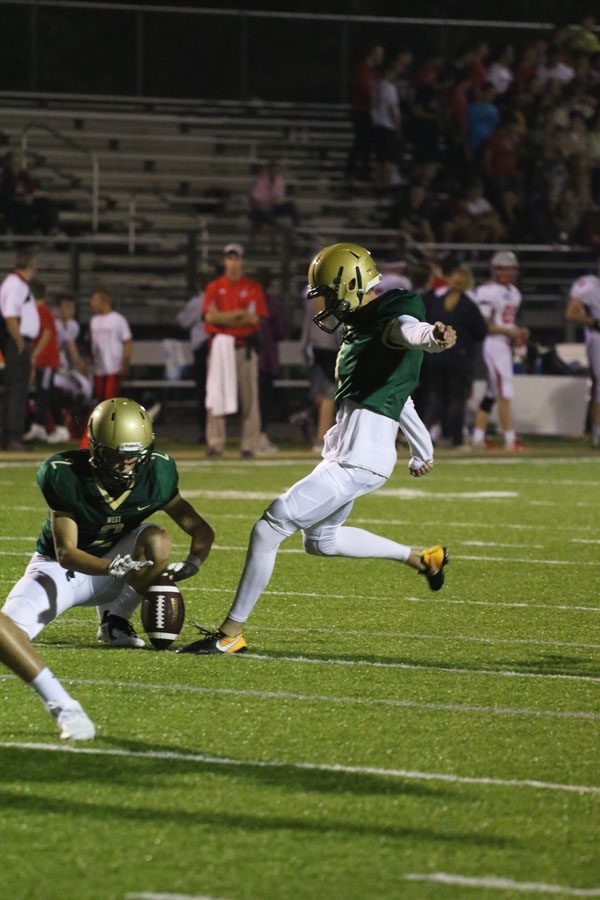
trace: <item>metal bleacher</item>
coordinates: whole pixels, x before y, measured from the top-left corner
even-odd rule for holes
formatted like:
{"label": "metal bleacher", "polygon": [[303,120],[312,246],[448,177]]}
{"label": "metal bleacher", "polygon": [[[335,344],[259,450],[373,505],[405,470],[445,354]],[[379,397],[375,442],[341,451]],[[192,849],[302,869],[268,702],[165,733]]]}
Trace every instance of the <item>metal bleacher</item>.
{"label": "metal bleacher", "polygon": [[[388,203],[368,187],[348,183],[343,172],[352,134],[345,106],[338,104],[300,104],[146,100],[0,93],[0,142],[5,150],[25,151],[33,173],[45,193],[59,204],[59,234],[41,242],[42,273],[52,292],[69,286],[84,298],[99,279],[113,287],[120,309],[151,338],[169,332],[177,309],[187,299],[194,273],[211,273],[225,241],[250,239],[247,198],[249,188],[262,163],[274,157],[282,164],[289,191],[299,209],[303,226],[300,239],[291,246],[284,234],[257,234],[247,268],[269,266],[290,307],[299,307],[307,261],[319,244],[342,239],[361,240],[383,259],[398,254],[398,234],[381,228]],[[574,339],[565,328],[563,312],[568,285],[591,265],[591,253],[582,249],[523,246],[516,248],[521,260],[521,287],[525,296],[524,322],[546,342]],[[436,245],[440,255],[452,249],[473,266],[477,280],[485,279],[492,246]],[[9,239],[0,237],[0,266],[10,268],[12,252]],[[97,173],[97,223],[92,214],[94,159]],[[298,325],[301,314],[299,308],[293,319]]]}

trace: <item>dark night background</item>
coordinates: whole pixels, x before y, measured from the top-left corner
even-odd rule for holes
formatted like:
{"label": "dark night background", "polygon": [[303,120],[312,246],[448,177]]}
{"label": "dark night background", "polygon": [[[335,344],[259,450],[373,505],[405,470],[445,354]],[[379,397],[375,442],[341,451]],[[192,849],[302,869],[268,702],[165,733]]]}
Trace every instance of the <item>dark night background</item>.
{"label": "dark night background", "polygon": [[[405,43],[419,56],[432,48],[449,55],[485,35],[494,50],[506,41],[527,43],[535,31],[498,28],[476,28],[349,21],[348,16],[417,16],[427,18],[516,20],[551,23],[577,23],[582,15],[593,10],[591,3],[575,0],[565,5],[554,0],[512,0],[503,3],[501,15],[496,4],[462,0],[422,0],[418,4],[388,0],[310,0],[285,4],[274,0],[242,0],[222,8],[235,11],[233,15],[178,13],[176,8],[216,9],[216,3],[167,4],[147,1],[144,11],[109,9],[110,3],[98,9],[0,2],[0,27],[3,39],[0,60],[0,81],[3,90],[165,96],[192,98],[336,101],[345,100],[350,70],[371,42],[381,42],[390,50]],[[302,20],[245,16],[243,10],[284,11],[318,15]],[[342,16],[344,20],[325,20],[317,17],[326,13]]]}

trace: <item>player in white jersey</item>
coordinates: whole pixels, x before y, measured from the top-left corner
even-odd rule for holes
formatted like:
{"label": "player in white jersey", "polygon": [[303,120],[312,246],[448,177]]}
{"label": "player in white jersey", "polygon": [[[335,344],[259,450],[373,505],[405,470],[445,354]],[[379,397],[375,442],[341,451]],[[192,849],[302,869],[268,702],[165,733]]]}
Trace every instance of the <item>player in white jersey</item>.
{"label": "player in white jersey", "polygon": [[476,416],[473,434],[473,446],[484,446],[486,428],[494,403],[498,402],[498,414],[506,449],[516,453],[524,450],[523,446],[517,439],[512,422],[511,401],[514,395],[513,377],[512,346],[514,342],[527,340],[529,333],[528,329],[516,325],[516,317],[523,297],[514,283],[518,274],[518,259],[512,251],[497,251],[491,259],[491,280],[478,288],[474,298],[487,322],[488,334],[483,343],[483,353],[488,375],[487,389]]}
{"label": "player in white jersey", "polygon": [[55,377],[55,383],[56,387],[73,397],[87,401],[91,400],[92,394],[92,384],[90,379],[87,375],[87,367],[78,350],[77,342],[80,332],[80,326],[75,317],[75,300],[68,294],[62,294],[58,296],[55,316],[57,336],[60,358],[60,368]]}
{"label": "player in white jersey", "polygon": [[566,319],[576,324],[584,327],[585,339],[585,344],[593,380],[592,406],[591,410],[592,422],[592,444],[596,449],[600,449],[600,278],[593,275],[587,275],[578,279],[571,287],[569,300],[566,311]]}

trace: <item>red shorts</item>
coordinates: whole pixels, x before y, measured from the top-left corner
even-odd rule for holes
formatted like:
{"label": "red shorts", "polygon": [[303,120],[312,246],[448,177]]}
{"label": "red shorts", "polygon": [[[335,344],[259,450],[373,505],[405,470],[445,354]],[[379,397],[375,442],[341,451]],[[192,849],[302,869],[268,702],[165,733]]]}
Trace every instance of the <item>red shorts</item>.
{"label": "red shorts", "polygon": [[119,396],[120,392],[120,378],[118,374],[112,374],[108,375],[95,375],[93,381],[94,381],[93,390],[94,398],[99,402],[103,400]]}

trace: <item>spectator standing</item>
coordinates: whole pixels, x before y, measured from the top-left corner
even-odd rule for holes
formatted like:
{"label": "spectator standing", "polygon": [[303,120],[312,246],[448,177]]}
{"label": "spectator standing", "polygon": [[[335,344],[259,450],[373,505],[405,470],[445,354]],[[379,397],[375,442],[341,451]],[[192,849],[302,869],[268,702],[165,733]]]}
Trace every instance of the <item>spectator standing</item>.
{"label": "spectator standing", "polygon": [[198,443],[204,443],[206,428],[206,388],[207,366],[209,346],[208,336],[202,316],[202,310],[204,299],[204,291],[198,291],[190,299],[185,306],[177,315],[177,323],[183,328],[189,331],[191,348],[193,355],[193,375],[196,386],[198,423],[199,431]]}
{"label": "spectator standing", "polygon": [[400,179],[398,171],[399,143],[401,121],[399,95],[396,81],[398,72],[398,63],[390,60],[384,67],[381,76],[374,82],[371,109],[371,114],[373,126],[373,139],[377,163],[375,181],[380,188],[400,183]]}
{"label": "spectator standing", "polygon": [[503,95],[508,91],[512,84],[514,79],[512,69],[515,59],[515,54],[513,46],[509,44],[504,47],[490,67],[487,76],[488,82],[492,84],[495,89],[497,97]]}
{"label": "spectator standing", "polygon": [[[52,444],[70,440],[69,430],[64,427],[62,411],[55,385],[55,377],[60,363],[60,359],[55,318],[46,303],[47,293],[45,284],[36,278],[30,282],[31,290],[35,297],[40,321],[40,331],[33,344],[32,357],[32,378],[34,382],[36,403],[35,414],[29,430],[23,437],[24,441],[40,440]],[[54,428],[49,434],[46,427],[49,415],[51,415],[54,423]]]}
{"label": "spectator standing", "polygon": [[238,407],[238,394],[242,421],[240,450],[242,458],[252,458],[260,445],[260,419],[258,385],[258,339],[260,320],[269,317],[262,286],[243,274],[244,262],[244,247],[234,241],[223,248],[225,270],[223,275],[207,285],[204,296],[203,316],[210,339],[207,385],[207,452],[209,456],[220,456],[224,450],[226,435],[225,415],[236,412]]}
{"label": "spectator standing", "polygon": [[33,249],[20,249],[17,253],[15,267],[0,285],[0,341],[5,360],[5,376],[2,424],[3,428],[3,445],[6,450],[19,451],[26,449],[26,445],[21,442],[25,427],[27,396],[31,370],[32,341],[37,337],[40,329],[39,313],[29,283],[36,271],[36,258]]}
{"label": "spectator standing", "polygon": [[595,30],[596,24],[594,15],[587,15],[582,17],[579,30],[576,31],[569,35],[569,45],[572,50],[576,52],[582,52],[588,55],[600,53],[600,38]]}
{"label": "spectator standing", "polygon": [[[476,289],[475,299],[487,323],[488,332],[483,345],[483,353],[488,375],[487,390],[477,413],[473,435],[473,446],[479,447],[484,445],[486,428],[494,403],[498,402],[498,414],[507,451],[520,452],[525,448],[517,439],[512,420],[511,402],[514,395],[512,349],[512,342],[527,341],[529,331],[516,325],[516,317],[523,297],[514,283],[518,274],[518,259],[512,251],[498,251],[491,259],[492,280]],[[495,449],[494,445],[485,445],[489,449]]]}
{"label": "spectator standing", "polygon": [[427,320],[433,324],[438,321],[453,327],[457,334],[457,343],[447,353],[428,357],[428,372],[430,396],[424,423],[430,430],[435,423],[441,423],[442,436],[455,448],[463,447],[466,404],[472,388],[475,362],[478,344],[487,336],[487,325],[477,305],[467,293],[472,285],[472,276],[468,267],[458,265],[449,276],[447,287],[431,292],[424,297]]}
{"label": "spectator standing", "polygon": [[0,183],[0,208],[3,213],[7,230],[19,234],[30,234],[35,231],[47,234],[56,231],[57,219],[57,211],[54,203],[48,198],[40,195],[35,181],[17,153],[11,152],[6,155]]}
{"label": "spectator standing", "polygon": [[471,58],[470,73],[473,85],[477,89],[482,89],[487,79],[487,70],[485,61],[489,54],[489,44],[485,41],[481,41],[472,52]]}
{"label": "spectator standing", "polygon": [[569,300],[566,311],[566,320],[584,328],[586,350],[589,361],[593,384],[593,392],[591,408],[592,432],[592,444],[595,449],[600,449],[600,279],[595,275],[587,275],[578,279],[571,287]]}
{"label": "spectator standing", "polygon": [[497,107],[493,101],[495,93],[493,85],[486,83],[478,94],[477,98],[469,107],[467,115],[468,125],[468,144],[475,168],[478,172],[488,141],[495,131],[500,121],[500,115]]}
{"label": "spectator standing", "polygon": [[299,228],[300,220],[296,205],[293,201],[285,199],[286,191],[286,184],[278,163],[273,160],[264,166],[252,185],[250,193],[250,220],[255,228],[265,224],[271,227],[277,227],[281,218],[289,218],[295,228]]}
{"label": "spectator standing", "polygon": [[374,45],[369,50],[367,54],[357,67],[354,76],[351,104],[351,114],[354,133],[353,143],[349,153],[347,164],[347,173],[349,177],[357,176],[359,180],[368,181],[370,173],[370,161],[372,141],[372,129],[373,125],[371,115],[373,93],[377,72],[384,61],[384,48],[379,45]]}
{"label": "spectator standing", "polygon": [[90,338],[92,355],[94,398],[98,401],[120,396],[121,391],[121,381],[128,371],[131,361],[133,344],[131,330],[125,317],[113,309],[112,295],[106,287],[99,287],[92,293],[90,304],[93,313],[90,323]]}
{"label": "spectator standing", "polygon": [[75,299],[69,294],[63,293],[58,296],[55,317],[56,329],[60,361],[60,367],[55,379],[55,384],[57,388],[75,398],[85,401],[91,400],[93,392],[92,384],[88,375],[88,366],[80,353],[77,341],[80,335],[80,326],[75,317],[76,311]]}
{"label": "spectator standing", "polygon": [[274,380],[282,373],[279,357],[279,342],[288,337],[288,328],[284,305],[281,297],[271,292],[272,276],[269,269],[260,269],[256,276],[256,281],[262,286],[269,316],[261,321],[259,359],[259,400],[261,423],[261,432],[256,453],[260,456],[272,455],[278,448],[269,438],[267,431],[273,415],[274,397]]}
{"label": "spectator standing", "polygon": [[413,153],[416,162],[433,162],[439,160],[440,150],[440,139],[442,120],[438,94],[439,90],[438,82],[442,59],[438,54],[430,54],[416,74],[416,83],[412,125]]}

